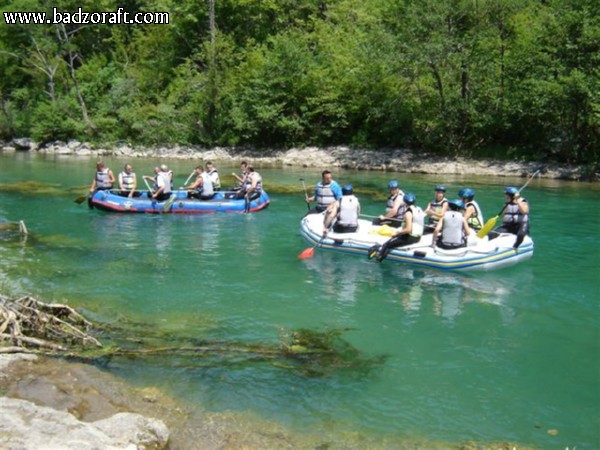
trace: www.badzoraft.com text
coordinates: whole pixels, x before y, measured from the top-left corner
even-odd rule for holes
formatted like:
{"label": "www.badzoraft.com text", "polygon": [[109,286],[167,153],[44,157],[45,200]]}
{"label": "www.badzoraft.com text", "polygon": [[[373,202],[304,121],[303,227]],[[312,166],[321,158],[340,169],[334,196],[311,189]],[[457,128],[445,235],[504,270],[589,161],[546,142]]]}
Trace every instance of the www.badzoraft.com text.
{"label": "www.badzoraft.com text", "polygon": [[79,8],[74,12],[69,12],[61,11],[56,8],[52,8],[52,13],[40,12],[3,12],[4,20],[7,25],[44,24],[110,24],[114,25],[125,24],[137,24],[141,25],[154,24],[169,24],[169,12],[142,12],[132,13],[120,8],[113,12],[86,12]]}

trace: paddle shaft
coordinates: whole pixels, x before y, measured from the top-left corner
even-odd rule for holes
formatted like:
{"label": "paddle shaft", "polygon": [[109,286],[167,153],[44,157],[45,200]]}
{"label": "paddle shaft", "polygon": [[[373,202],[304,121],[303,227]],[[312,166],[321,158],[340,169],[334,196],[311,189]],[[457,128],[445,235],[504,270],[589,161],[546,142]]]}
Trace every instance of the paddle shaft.
{"label": "paddle shaft", "polygon": [[195,169],[194,171],[192,171],[190,175],[188,177],[184,183],[184,187],[185,186],[187,185],[189,181],[195,173]]}
{"label": "paddle shaft", "polygon": [[[360,214],[361,217],[371,218],[375,218],[377,219],[380,217],[378,216],[371,215],[365,214]],[[392,218],[386,217],[385,218],[381,220],[387,220],[399,222],[402,222],[402,220],[396,218]]]}
{"label": "paddle shaft", "polygon": [[147,178],[143,178],[143,179],[145,183],[148,188],[148,189],[151,193],[155,193],[154,192],[150,186],[147,180],[145,179]]}
{"label": "paddle shaft", "polygon": [[[518,191],[519,194],[526,188],[533,179],[540,171],[541,170],[537,170],[537,171],[533,173],[529,179],[527,181]],[[506,202],[500,211],[497,215],[496,218],[500,216],[508,205]]]}
{"label": "paddle shaft", "polygon": [[300,180],[302,183],[305,195],[306,202],[307,206],[307,208],[310,212],[310,202],[308,202],[308,192],[305,183],[304,179],[300,179]]}
{"label": "paddle shaft", "polygon": [[[484,225],[477,233],[477,237],[482,238],[484,237],[495,227],[498,220],[508,205],[508,203],[505,203],[502,208],[496,216],[488,220]],[[541,170],[536,170],[527,181],[518,191],[518,193],[525,189],[528,185],[533,179]]]}

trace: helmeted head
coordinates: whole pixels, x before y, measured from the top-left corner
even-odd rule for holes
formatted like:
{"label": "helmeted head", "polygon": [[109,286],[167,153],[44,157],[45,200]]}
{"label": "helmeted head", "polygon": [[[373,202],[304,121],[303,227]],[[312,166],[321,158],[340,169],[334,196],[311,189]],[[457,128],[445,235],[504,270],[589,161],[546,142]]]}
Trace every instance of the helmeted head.
{"label": "helmeted head", "polygon": [[390,190],[394,189],[398,189],[399,187],[398,181],[394,179],[388,183],[388,189]]}
{"label": "helmeted head", "polygon": [[509,186],[504,189],[504,193],[512,198],[519,192],[517,188],[513,186]]}
{"label": "helmeted head", "polygon": [[411,205],[415,203],[416,201],[416,195],[412,193],[408,192],[410,193],[405,194],[403,198],[403,199],[406,204]]}
{"label": "helmeted head", "polygon": [[445,193],[446,191],[446,187],[443,185],[436,185],[434,190],[436,191],[434,192],[441,192]]}
{"label": "helmeted head", "polygon": [[168,172],[168,170],[169,170],[167,165],[165,164],[161,164],[160,166],[160,170],[164,172]]}
{"label": "helmeted head", "polygon": [[353,186],[350,184],[345,184],[342,188],[342,194],[345,195],[352,195],[353,193]]}
{"label": "helmeted head", "polygon": [[448,202],[450,210],[452,210],[457,211],[463,208],[464,208],[464,204],[462,200],[458,199],[454,199]]}
{"label": "helmeted head", "polygon": [[458,196],[463,199],[467,199],[469,200],[473,199],[475,194],[474,190],[473,190],[469,188],[464,188],[459,191]]}

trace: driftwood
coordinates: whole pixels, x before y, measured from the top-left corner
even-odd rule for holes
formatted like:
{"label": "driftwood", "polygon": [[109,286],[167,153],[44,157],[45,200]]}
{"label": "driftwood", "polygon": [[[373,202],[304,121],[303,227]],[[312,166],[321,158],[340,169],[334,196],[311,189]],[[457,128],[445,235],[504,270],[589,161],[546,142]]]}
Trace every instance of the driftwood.
{"label": "driftwood", "polygon": [[[117,326],[99,323],[93,324],[67,305],[43,303],[27,295],[14,301],[0,295],[0,353],[26,352],[61,356],[89,362],[105,361],[114,358],[138,358],[141,362],[193,367],[227,366],[251,363],[267,363],[279,368],[300,372],[309,376],[324,376],[340,369],[368,369],[382,364],[384,357],[366,358],[339,336],[346,330],[317,331],[302,329],[293,331],[281,329],[280,343],[243,342],[232,340],[220,340],[202,339],[180,336],[143,324],[130,323],[125,319]],[[91,333],[102,336],[108,343],[104,347]]]}
{"label": "driftwood", "polygon": [[0,347],[0,352],[14,352],[17,348],[27,351],[48,352],[64,352],[75,346],[91,346],[102,347],[101,342],[86,332],[93,325],[68,305],[43,303],[29,296],[22,297],[16,300],[12,300],[0,295],[0,341],[4,341],[10,345]]}

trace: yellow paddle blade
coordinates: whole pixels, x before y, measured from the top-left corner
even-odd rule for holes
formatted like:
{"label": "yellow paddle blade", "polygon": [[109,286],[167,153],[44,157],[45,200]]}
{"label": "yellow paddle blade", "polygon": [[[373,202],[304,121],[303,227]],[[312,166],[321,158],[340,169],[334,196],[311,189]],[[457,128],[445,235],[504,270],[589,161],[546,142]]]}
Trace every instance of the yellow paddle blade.
{"label": "yellow paddle blade", "polygon": [[499,216],[495,216],[487,221],[482,228],[478,231],[477,236],[477,237],[482,238],[484,237],[495,227],[498,220]]}
{"label": "yellow paddle blade", "polygon": [[298,255],[299,260],[300,259],[306,259],[314,257],[315,249],[314,247],[310,247],[305,249]]}

